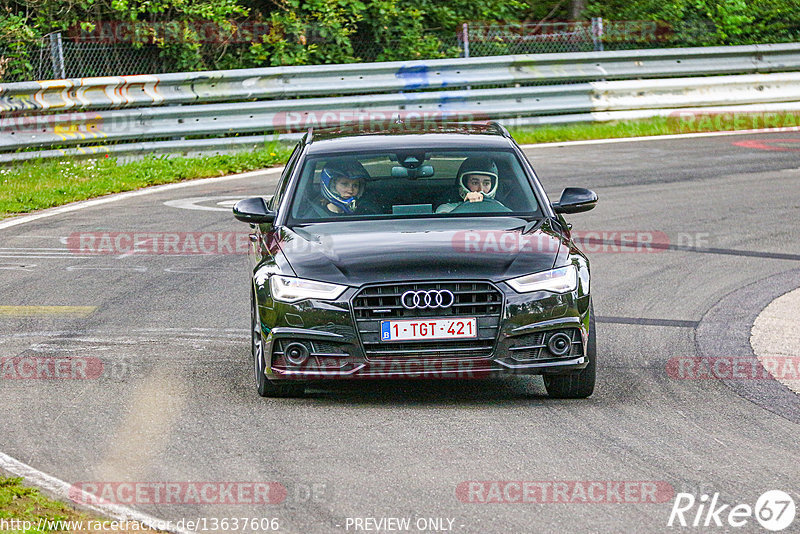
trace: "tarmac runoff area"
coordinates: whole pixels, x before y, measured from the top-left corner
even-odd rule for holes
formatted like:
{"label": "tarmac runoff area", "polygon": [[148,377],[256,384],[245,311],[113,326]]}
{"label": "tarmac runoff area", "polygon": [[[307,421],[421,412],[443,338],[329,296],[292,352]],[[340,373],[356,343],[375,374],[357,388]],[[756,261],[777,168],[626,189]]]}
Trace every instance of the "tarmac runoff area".
{"label": "tarmac runoff area", "polygon": [[[800,359],[800,307],[800,287],[775,299],[757,316],[751,331],[750,343],[755,354],[768,371],[775,361],[796,362]],[[793,379],[787,378],[785,372],[770,373],[779,381],[796,393],[800,394],[800,379]]]}

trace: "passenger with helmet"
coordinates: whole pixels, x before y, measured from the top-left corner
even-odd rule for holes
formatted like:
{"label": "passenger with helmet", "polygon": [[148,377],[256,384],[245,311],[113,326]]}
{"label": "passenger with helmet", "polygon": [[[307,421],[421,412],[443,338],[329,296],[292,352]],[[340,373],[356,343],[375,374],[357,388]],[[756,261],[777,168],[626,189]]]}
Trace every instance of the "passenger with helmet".
{"label": "passenger with helmet", "polygon": [[436,213],[449,213],[459,206],[464,202],[481,202],[485,199],[494,199],[497,192],[499,179],[497,167],[493,160],[487,157],[470,157],[465,160],[458,169],[457,178],[458,195],[461,201],[446,202],[437,207]]}
{"label": "passenger with helmet", "polygon": [[361,164],[356,159],[342,159],[328,162],[320,173],[320,187],[321,197],[312,203],[312,210],[316,216],[326,217],[333,214],[348,215],[367,213],[374,213],[374,209],[367,203],[361,201],[369,175]]}

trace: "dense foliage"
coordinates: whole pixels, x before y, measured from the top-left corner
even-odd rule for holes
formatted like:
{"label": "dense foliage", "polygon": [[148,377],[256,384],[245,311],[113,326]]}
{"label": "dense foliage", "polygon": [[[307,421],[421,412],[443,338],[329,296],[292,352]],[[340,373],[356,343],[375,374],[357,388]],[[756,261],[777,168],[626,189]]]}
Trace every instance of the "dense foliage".
{"label": "dense foliage", "polygon": [[[164,71],[172,71],[448,57],[458,56],[461,45],[457,37],[463,22],[510,23],[566,20],[575,12],[581,13],[581,18],[602,17],[606,20],[657,21],[660,29],[658,39],[639,39],[638,46],[701,46],[796,41],[800,36],[800,0],[570,0],[452,0],[444,3],[438,0],[24,0],[0,0],[0,79],[19,78],[34,72],[32,62],[44,37],[51,32],[61,32],[65,39],[96,40],[100,44],[153,50]],[[123,42],[103,36],[110,23],[126,25]],[[620,39],[610,39],[607,48],[622,45]],[[510,49],[500,46],[497,54]],[[244,30],[255,28],[251,36]]]}
{"label": "dense foliage", "polygon": [[776,42],[788,42],[800,40],[800,0],[672,0],[668,1],[646,0],[632,2],[625,0],[604,0],[587,3],[586,16],[602,16],[609,19],[626,20],[645,20],[664,21],[671,27],[671,44],[695,46],[753,44]]}

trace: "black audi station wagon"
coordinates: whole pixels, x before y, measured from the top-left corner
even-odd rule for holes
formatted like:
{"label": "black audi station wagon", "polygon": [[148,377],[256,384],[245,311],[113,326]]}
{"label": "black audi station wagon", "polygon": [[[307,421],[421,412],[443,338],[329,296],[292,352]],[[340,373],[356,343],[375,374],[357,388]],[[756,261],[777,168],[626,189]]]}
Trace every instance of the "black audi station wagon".
{"label": "black audi station wagon", "polygon": [[252,353],[258,393],[263,396],[299,395],[310,381],[329,379],[428,377],[465,379],[500,374],[542,374],[550,397],[581,398],[593,394],[597,361],[588,258],[576,247],[563,215],[593,209],[598,197],[589,189],[565,188],[558,203],[550,203],[525,155],[503,126],[496,123],[462,123],[366,132],[350,131],[309,131],[296,146],[269,201],[259,196],[239,201],[232,210],[236,218],[251,225],[251,313]]}

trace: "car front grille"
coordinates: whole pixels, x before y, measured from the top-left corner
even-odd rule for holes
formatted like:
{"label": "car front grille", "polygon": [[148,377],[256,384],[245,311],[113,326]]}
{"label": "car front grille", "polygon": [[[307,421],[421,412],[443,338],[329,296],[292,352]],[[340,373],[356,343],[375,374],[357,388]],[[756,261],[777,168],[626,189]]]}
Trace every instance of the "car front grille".
{"label": "car front grille", "polygon": [[[420,282],[416,283],[374,285],[363,288],[352,300],[353,311],[366,356],[370,360],[383,359],[488,357],[492,353],[499,326],[503,302],[502,293],[489,282]],[[475,317],[477,321],[477,338],[469,339],[404,341],[382,342],[379,337],[381,321],[390,319],[445,318]],[[454,294],[453,304],[447,308],[406,309],[401,303],[401,296],[407,291],[425,291],[446,289]]]}

